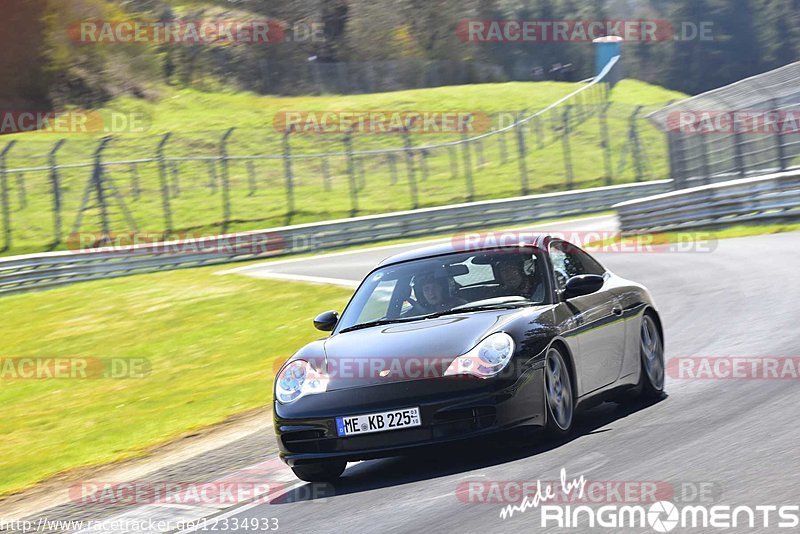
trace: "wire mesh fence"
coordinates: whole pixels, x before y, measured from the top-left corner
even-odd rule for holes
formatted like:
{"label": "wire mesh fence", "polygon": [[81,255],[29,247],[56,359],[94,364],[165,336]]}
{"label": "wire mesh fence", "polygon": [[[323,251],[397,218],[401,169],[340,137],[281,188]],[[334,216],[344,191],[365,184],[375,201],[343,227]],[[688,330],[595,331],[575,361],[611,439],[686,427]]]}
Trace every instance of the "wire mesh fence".
{"label": "wire mesh fence", "polygon": [[677,103],[651,114],[649,118],[661,129],[668,133],[672,174],[677,188],[683,188],[693,184],[765,174],[789,169],[800,164],[800,70],[800,62],[798,62]]}
{"label": "wire mesh fence", "polygon": [[140,239],[152,241],[178,234],[200,236],[496,198],[662,178],[667,174],[664,136],[644,120],[643,109],[611,102],[607,80],[614,74],[615,60],[600,77],[580,84],[576,90],[536,113],[525,110],[491,116],[491,129],[479,135],[457,130],[432,137],[407,126],[382,135],[364,135],[352,130],[330,134],[316,134],[289,128],[277,132],[274,125],[260,129],[235,128],[141,136],[117,136],[100,139],[34,140],[0,146],[0,188],[3,219],[2,252],[11,254],[100,245],[117,235],[134,234]]}

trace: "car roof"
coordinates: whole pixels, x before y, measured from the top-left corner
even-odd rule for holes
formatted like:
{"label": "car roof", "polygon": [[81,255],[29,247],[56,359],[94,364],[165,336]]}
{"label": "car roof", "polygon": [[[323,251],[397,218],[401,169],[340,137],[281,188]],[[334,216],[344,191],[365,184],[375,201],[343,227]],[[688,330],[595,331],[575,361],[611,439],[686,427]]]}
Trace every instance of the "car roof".
{"label": "car roof", "polygon": [[551,237],[547,234],[524,232],[487,232],[489,233],[460,234],[447,242],[420,248],[394,255],[382,261],[379,267],[427,258],[473,251],[486,251],[511,248],[534,247],[544,248]]}

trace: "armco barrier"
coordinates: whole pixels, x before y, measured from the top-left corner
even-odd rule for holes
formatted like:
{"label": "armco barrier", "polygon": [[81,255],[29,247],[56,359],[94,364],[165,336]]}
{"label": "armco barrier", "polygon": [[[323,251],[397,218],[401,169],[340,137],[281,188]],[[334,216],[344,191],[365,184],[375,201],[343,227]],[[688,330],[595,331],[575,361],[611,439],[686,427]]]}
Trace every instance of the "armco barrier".
{"label": "armco barrier", "polygon": [[138,245],[125,248],[108,248],[47,253],[12,257],[0,261],[0,295],[79,282],[168,270],[226,263],[314,251],[321,251],[400,238],[416,237],[503,225],[523,224],[549,218],[579,215],[607,210],[621,201],[657,194],[671,189],[671,180],[657,181],[471,203],[269,229],[179,242]]}
{"label": "armco barrier", "polygon": [[623,202],[614,206],[617,211],[623,233],[635,233],[713,227],[742,223],[763,222],[800,219],[800,169],[758,177],[741,179],[667,193]]}

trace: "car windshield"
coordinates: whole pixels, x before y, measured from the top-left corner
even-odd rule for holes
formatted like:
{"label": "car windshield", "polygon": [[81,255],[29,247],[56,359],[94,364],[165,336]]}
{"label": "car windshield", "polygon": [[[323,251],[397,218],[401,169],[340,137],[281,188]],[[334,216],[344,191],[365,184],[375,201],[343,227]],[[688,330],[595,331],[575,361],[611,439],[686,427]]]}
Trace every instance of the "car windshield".
{"label": "car windshield", "polygon": [[450,314],[489,309],[527,306],[546,303],[545,262],[538,250],[514,248],[516,249],[453,254],[388,266],[373,272],[358,290],[339,322],[338,332],[375,325],[416,320]]}

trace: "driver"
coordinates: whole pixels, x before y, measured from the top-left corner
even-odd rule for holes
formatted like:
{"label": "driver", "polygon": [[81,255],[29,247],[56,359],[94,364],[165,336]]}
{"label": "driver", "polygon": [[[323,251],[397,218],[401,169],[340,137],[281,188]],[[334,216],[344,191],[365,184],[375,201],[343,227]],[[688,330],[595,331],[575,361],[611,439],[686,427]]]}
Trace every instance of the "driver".
{"label": "driver", "polygon": [[432,274],[418,276],[414,284],[417,301],[425,310],[428,313],[433,313],[441,311],[447,311],[455,307],[466,304],[466,301],[451,295],[450,286],[450,279],[447,277],[438,277]]}
{"label": "driver", "polygon": [[532,277],[526,273],[524,266],[520,262],[513,261],[504,261],[497,266],[498,274],[501,285],[501,291],[507,296],[520,296],[529,299],[533,297],[536,286]]}

